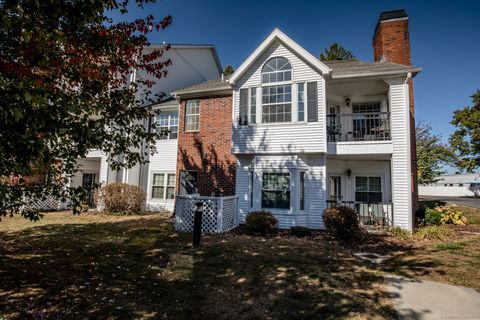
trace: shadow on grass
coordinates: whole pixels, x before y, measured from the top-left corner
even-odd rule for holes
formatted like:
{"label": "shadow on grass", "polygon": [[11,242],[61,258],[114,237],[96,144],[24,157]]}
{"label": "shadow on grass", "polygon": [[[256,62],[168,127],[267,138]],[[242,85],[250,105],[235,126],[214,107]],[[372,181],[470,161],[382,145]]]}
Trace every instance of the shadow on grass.
{"label": "shadow on grass", "polygon": [[11,234],[0,234],[2,250],[0,269],[0,315],[10,319],[57,319],[88,318],[129,319],[133,318],[156,319],[249,319],[253,318],[294,319],[320,318],[325,319],[342,318],[351,316],[389,318],[394,317],[394,313],[387,301],[388,295],[383,286],[383,276],[352,257],[348,250],[331,243],[306,239],[274,238],[259,238],[226,235],[205,237],[202,246],[195,248],[190,247],[190,235],[179,235],[174,232],[172,224],[162,219],[140,219],[131,221],[91,224],[41,226]]}

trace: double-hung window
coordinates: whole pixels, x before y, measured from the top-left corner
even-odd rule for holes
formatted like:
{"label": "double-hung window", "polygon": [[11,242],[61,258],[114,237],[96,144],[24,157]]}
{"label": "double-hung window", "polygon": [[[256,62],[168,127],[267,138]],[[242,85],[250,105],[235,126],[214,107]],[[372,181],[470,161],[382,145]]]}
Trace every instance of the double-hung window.
{"label": "double-hung window", "polygon": [[257,96],[256,92],[257,88],[253,87],[255,88],[250,88],[250,124],[255,124],[256,122],[256,102]]}
{"label": "double-hung window", "polygon": [[288,122],[292,122],[292,108],[291,85],[280,85],[276,86],[262,87],[262,122],[265,123]]}
{"label": "double-hung window", "polygon": [[298,121],[302,122],[305,121],[305,84],[303,83],[298,83],[297,85],[298,103],[297,101],[298,111]]}
{"label": "double-hung window", "polygon": [[355,201],[359,202],[368,203],[377,203],[382,202],[381,177],[365,177],[357,176],[355,179]]}
{"label": "double-hung window", "polygon": [[185,121],[185,131],[190,132],[195,131],[199,131],[200,119],[200,105],[198,100],[188,100],[186,104]]}
{"label": "double-hung window", "polygon": [[160,114],[156,119],[158,131],[159,132],[163,134],[160,137],[161,140],[172,139],[177,139],[178,135],[178,113],[167,113],[163,114]]}
{"label": "double-hung window", "polygon": [[152,178],[151,197],[153,199],[157,199],[161,200],[168,199],[175,199],[175,174],[154,173]]}
{"label": "double-hung window", "polygon": [[262,208],[285,209],[290,209],[290,173],[268,172],[264,172],[262,175]]}
{"label": "double-hung window", "polygon": [[264,86],[262,86],[262,123],[292,122],[292,86],[291,82],[292,78],[292,69],[288,60],[282,57],[277,57],[269,60],[262,68],[262,82]]}

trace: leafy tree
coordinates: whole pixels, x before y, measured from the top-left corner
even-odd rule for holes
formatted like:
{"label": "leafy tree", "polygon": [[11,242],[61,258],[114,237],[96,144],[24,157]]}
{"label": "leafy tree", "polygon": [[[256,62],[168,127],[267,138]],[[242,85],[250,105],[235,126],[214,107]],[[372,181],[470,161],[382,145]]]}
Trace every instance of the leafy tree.
{"label": "leafy tree", "polygon": [[450,137],[449,141],[458,158],[456,165],[461,171],[473,172],[480,167],[480,88],[471,96],[473,105],[454,111],[452,123],[456,128],[456,130]]}
{"label": "leafy tree", "polygon": [[[51,195],[60,198],[70,198],[74,209],[80,204],[83,190],[67,188],[70,179],[77,170],[77,159],[86,156],[89,149],[98,149],[106,153],[113,169],[132,167],[135,163],[144,162],[147,154],[154,151],[155,131],[145,127],[144,121],[150,114],[150,109],[142,107],[156,98],[150,92],[155,80],[167,75],[166,67],[172,62],[162,59],[163,50],[145,51],[144,47],[148,45],[147,34],[167,27],[172,23],[169,15],[158,21],[151,16],[130,22],[114,23],[109,15],[116,12],[126,14],[129,0],[51,0],[47,1],[29,0],[5,0],[0,2],[0,125],[0,216],[19,212],[32,219],[39,219],[36,212],[20,209],[31,200],[39,199]],[[135,4],[139,7],[156,0],[134,0]],[[41,175],[53,177],[39,183],[34,178]],[[128,81],[136,70],[136,82]],[[146,149],[142,148],[142,143],[146,143]]]}
{"label": "leafy tree", "polygon": [[319,57],[321,61],[342,60],[351,59],[355,58],[352,52],[341,46],[337,43],[333,43],[330,47],[325,49],[324,53],[321,53]]}
{"label": "leafy tree", "polygon": [[447,172],[442,169],[443,165],[452,163],[454,158],[453,151],[447,146],[441,142],[441,136],[439,135],[432,134],[432,128],[430,124],[419,121],[416,127],[417,160],[418,172],[418,184],[429,184],[435,182],[438,176]]}
{"label": "leafy tree", "polygon": [[226,65],[223,71],[224,76],[229,76],[234,73],[235,70],[234,69],[232,65],[228,64],[229,65]]}

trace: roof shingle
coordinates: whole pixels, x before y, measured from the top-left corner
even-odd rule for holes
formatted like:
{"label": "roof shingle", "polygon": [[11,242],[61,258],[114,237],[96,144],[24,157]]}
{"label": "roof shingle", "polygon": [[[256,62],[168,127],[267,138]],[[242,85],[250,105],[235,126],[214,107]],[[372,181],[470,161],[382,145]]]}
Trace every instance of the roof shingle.
{"label": "roof shingle", "polygon": [[398,71],[400,73],[404,72],[408,72],[417,68],[410,66],[385,61],[383,62],[376,62],[372,63],[363,61],[356,59],[348,59],[346,60],[342,60],[324,61],[325,64],[332,69],[332,78],[340,77],[345,76],[358,76],[376,74],[376,73],[380,74],[388,72],[394,72]]}

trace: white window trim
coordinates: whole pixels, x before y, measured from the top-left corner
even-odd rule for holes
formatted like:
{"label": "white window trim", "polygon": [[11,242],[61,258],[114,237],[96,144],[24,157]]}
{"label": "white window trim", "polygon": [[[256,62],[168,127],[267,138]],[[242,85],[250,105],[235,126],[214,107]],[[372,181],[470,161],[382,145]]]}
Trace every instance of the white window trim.
{"label": "white window trim", "polygon": [[[357,175],[353,176],[353,184],[352,182],[353,188],[353,201],[357,202],[356,201],[356,178],[359,177],[365,177],[369,178],[371,177],[376,178],[380,178],[380,183],[382,199],[382,203],[386,202],[385,199],[386,197],[384,187],[384,181],[385,179],[383,175],[374,174],[372,173],[373,174]],[[367,191],[365,192],[369,192],[371,191]]]}
{"label": "white window trim", "polygon": [[[258,114],[258,108],[259,98],[258,94],[262,91],[258,89],[260,88],[252,86],[247,88],[248,90],[248,125],[251,126],[257,124]],[[251,93],[254,88],[255,90],[255,122],[252,122],[251,119],[252,114],[251,111],[251,97],[252,97]]]}
{"label": "white window trim", "polygon": [[[179,117],[178,112],[177,112],[171,111],[173,112],[167,112],[159,114],[155,119],[156,125],[157,123],[157,128],[163,127],[167,127],[168,133],[167,138],[165,139],[157,139],[160,140],[177,140],[178,138],[179,121]],[[168,115],[168,124],[167,126],[163,126],[159,125],[158,120],[163,114],[164,116]],[[177,138],[171,138],[170,135],[171,134],[170,129],[172,127],[177,127]],[[176,115],[177,117],[177,124],[175,125],[171,125],[172,115]]]}
{"label": "white window trim", "polygon": [[[262,65],[260,69],[260,86],[258,91],[257,89],[257,107],[256,124],[265,125],[274,125],[290,123],[296,123],[294,116],[297,112],[297,107],[295,101],[294,87],[297,87],[294,83],[294,70],[291,60],[281,55],[276,55],[268,58]],[[263,122],[263,95],[262,88],[265,87],[278,86],[282,85],[291,85],[291,96],[292,94],[291,103],[291,121],[277,122]],[[291,79],[287,81],[273,82],[263,83],[263,70],[267,62],[268,62],[276,58],[283,58],[287,60],[290,65]],[[272,72],[265,72],[268,73],[274,73]],[[298,115],[296,118],[298,119]]]}
{"label": "white window trim", "polygon": [[[307,99],[308,95],[308,82],[306,81],[299,81],[301,82],[296,82],[294,83],[295,91],[295,114],[296,122],[301,123],[307,123],[308,115],[308,103]],[[298,86],[299,84],[303,84],[304,89],[303,93],[304,95],[303,100],[304,107],[303,105],[304,111],[304,120],[299,122],[298,117],[298,105],[299,101],[298,96]]]}
{"label": "white window trim", "polygon": [[[260,208],[262,209],[278,211],[291,212],[293,211],[295,198],[293,195],[295,191],[293,179],[295,178],[295,175],[289,170],[284,169],[281,169],[277,170],[260,170],[258,171],[259,175],[259,184],[260,190],[259,194]],[[288,173],[290,176],[290,184],[289,188],[290,194],[289,204],[289,208],[271,208],[263,207],[262,203],[263,181],[263,174],[266,173]]]}
{"label": "white window trim", "polygon": [[[282,58],[287,60],[290,65],[291,79],[286,81],[276,82],[269,82],[264,84],[267,85],[272,84],[272,83],[276,84],[287,83],[292,83],[294,78],[293,66],[290,60],[282,55],[277,55],[273,56],[270,56],[262,65],[260,69],[260,82],[262,87],[264,85],[263,78],[263,74],[264,74],[263,70],[266,64],[270,61],[277,58]],[[285,72],[283,71],[267,71],[266,74],[274,73],[279,72]]]}
{"label": "white window trim", "polygon": [[[294,88],[295,86],[293,82],[289,82],[285,83],[283,82],[281,83],[270,83],[270,85],[261,87],[261,106],[260,123],[263,125],[281,124],[290,123],[294,123],[294,116],[296,112],[296,109],[294,101]],[[263,88],[268,87],[288,86],[289,85],[290,86],[290,90],[291,100],[289,103],[291,104],[291,121],[273,122],[263,122],[263,107],[266,106],[273,106],[285,104],[289,104],[288,103],[268,103],[264,104],[263,101]]]}
{"label": "white window trim", "polygon": [[[176,177],[176,173],[172,171],[171,172],[157,171],[151,171],[150,174],[150,180],[148,192],[148,198],[152,201],[161,202],[170,201],[174,201],[174,199],[168,199],[167,196],[168,180],[168,176],[172,174],[175,178],[174,189],[174,193],[175,197],[177,192],[176,187]],[[164,182],[163,189],[164,187],[163,194],[163,198],[153,198],[153,189],[154,175],[159,175],[157,174],[164,175]]]}
{"label": "white window trim", "polygon": [[[184,125],[185,129],[185,132],[199,132],[200,130],[200,111],[201,113],[200,106],[200,100],[196,100],[195,99],[191,100],[187,100],[185,104],[185,121]],[[198,116],[198,129],[194,130],[187,130],[187,119],[188,117],[192,117],[194,116]],[[188,101],[194,101],[198,103],[198,114],[194,114],[190,115],[187,114],[187,107]]]}

